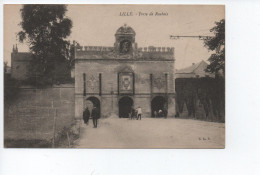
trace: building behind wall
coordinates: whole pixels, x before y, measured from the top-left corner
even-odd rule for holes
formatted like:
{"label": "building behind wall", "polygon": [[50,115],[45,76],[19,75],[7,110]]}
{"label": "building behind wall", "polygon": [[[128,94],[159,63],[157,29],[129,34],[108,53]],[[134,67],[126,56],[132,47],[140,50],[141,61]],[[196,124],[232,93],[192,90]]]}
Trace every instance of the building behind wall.
{"label": "building behind wall", "polygon": [[213,78],[216,76],[213,74],[205,71],[206,67],[207,69],[208,63],[206,63],[206,62],[202,60],[203,61],[201,61],[197,63],[192,63],[192,65],[188,67],[178,70],[176,70],[176,78],[194,78],[209,77]]}
{"label": "building behind wall", "polygon": [[11,77],[18,80],[24,80],[28,78],[28,74],[27,73],[30,62],[32,59],[32,54],[29,52],[18,52],[17,44],[15,48],[13,45],[13,50],[11,54]]}
{"label": "building behind wall", "polygon": [[174,48],[156,47],[151,46],[143,48],[139,48],[135,40],[136,33],[131,27],[124,25],[117,30],[115,34],[115,40],[114,47],[90,46],[80,47],[76,48],[75,55],[75,115],[78,119],[82,118],[83,110],[91,103],[98,107],[101,113],[101,117],[106,117],[114,114],[120,117],[128,117],[128,113],[131,107],[137,108],[139,105],[143,111],[143,116],[147,117],[151,117],[154,111],[165,107],[168,111],[168,116],[170,117],[175,115],[175,93],[174,70]]}
{"label": "building behind wall", "polygon": [[[33,60],[33,56],[32,53],[28,52],[18,52],[17,44],[15,48],[13,45],[13,49],[11,55],[11,77],[17,80],[24,81],[22,80],[26,80],[32,76],[29,71],[30,62]],[[62,80],[71,77],[73,80],[74,78],[74,70],[73,68],[69,69],[69,68],[67,65],[68,63],[64,61],[65,62],[61,62],[55,63],[55,61],[53,61],[54,67],[55,67],[54,70],[55,71],[54,75],[58,77],[57,79],[60,79],[62,82]]]}

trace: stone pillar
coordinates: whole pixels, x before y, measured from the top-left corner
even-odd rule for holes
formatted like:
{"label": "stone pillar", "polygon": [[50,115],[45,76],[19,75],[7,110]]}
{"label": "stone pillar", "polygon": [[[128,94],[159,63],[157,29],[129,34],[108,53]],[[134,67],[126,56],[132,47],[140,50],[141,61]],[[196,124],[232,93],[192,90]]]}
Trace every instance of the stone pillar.
{"label": "stone pillar", "polygon": [[84,103],[84,99],[82,95],[76,95],[75,98],[75,119],[77,120],[81,120],[83,116],[81,115],[83,115]]}
{"label": "stone pillar", "polygon": [[168,117],[171,118],[175,116],[176,112],[175,107],[176,109],[175,104],[175,98],[171,96],[169,96],[168,99]]}

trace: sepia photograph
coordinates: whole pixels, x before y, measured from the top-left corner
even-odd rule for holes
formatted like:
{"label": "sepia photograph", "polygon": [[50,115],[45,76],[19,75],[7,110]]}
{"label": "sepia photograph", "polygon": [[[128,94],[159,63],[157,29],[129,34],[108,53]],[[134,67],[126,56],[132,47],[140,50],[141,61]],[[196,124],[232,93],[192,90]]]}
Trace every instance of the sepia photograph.
{"label": "sepia photograph", "polygon": [[71,148],[156,149],[225,149],[225,5],[129,5],[45,4],[6,4],[3,6],[4,60],[4,148]]}

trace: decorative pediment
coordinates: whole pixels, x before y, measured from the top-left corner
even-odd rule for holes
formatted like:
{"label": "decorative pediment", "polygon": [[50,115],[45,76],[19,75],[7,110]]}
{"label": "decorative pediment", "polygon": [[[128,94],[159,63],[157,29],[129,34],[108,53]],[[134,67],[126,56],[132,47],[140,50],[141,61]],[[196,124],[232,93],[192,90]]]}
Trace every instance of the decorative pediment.
{"label": "decorative pediment", "polygon": [[116,31],[115,38],[116,40],[114,45],[115,47],[115,51],[120,55],[132,55],[135,48],[135,31],[129,26],[125,25],[121,27]]}
{"label": "decorative pediment", "polygon": [[125,66],[121,68],[121,70],[120,68],[118,72],[129,72],[133,73],[134,72],[132,68],[129,66]]}
{"label": "decorative pediment", "polygon": [[123,24],[125,25],[121,27],[117,30],[115,35],[122,35],[129,34],[127,35],[131,34],[129,35],[135,35],[135,31],[129,26],[126,25],[128,24]]}

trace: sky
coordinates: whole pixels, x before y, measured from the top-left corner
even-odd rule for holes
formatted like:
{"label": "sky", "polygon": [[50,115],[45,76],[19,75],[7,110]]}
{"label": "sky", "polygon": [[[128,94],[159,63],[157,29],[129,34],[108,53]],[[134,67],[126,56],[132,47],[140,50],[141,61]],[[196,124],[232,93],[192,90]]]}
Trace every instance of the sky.
{"label": "sky", "polygon": [[[202,60],[207,61],[211,53],[204,46],[203,41],[196,38],[184,38],[176,40],[170,39],[169,35],[205,35],[212,36],[213,34],[209,31],[215,24],[215,22],[225,18],[225,10],[224,6],[204,5],[73,5],[71,4],[67,6],[68,12],[67,10],[66,16],[72,20],[73,24],[71,35],[66,39],[78,41],[83,46],[113,46],[115,39],[114,35],[117,29],[125,24],[131,27],[135,30],[136,34],[135,40],[139,47],[146,47],[150,46],[161,47],[175,47],[175,68],[180,69],[191,65]],[[4,5],[4,59],[10,66],[12,48],[14,44],[17,44],[19,52],[25,52],[29,51],[27,43],[20,43],[17,39],[16,35],[21,29],[18,24],[21,22],[20,10],[23,5]],[[132,16],[120,16],[120,12],[125,12],[132,13]],[[157,16],[156,13],[163,13],[166,15]]]}

